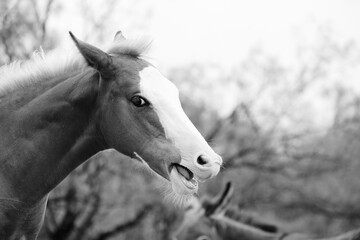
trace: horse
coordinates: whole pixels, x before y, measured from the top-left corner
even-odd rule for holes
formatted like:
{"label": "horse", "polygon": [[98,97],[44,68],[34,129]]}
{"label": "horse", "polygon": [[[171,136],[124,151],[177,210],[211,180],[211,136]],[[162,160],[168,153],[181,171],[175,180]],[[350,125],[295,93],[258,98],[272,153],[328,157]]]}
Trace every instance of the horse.
{"label": "horse", "polygon": [[351,231],[335,237],[325,238],[315,238],[299,233],[289,233],[281,231],[277,226],[264,222],[254,217],[238,213],[234,213],[233,209],[228,208],[233,191],[232,185],[228,181],[222,193],[212,199],[206,197],[201,200],[194,198],[190,201],[183,218],[182,222],[174,232],[172,238],[174,240],[261,240],[360,240],[360,229]]}
{"label": "horse", "polygon": [[76,38],[70,31],[70,37],[74,43],[74,51],[66,52],[55,52],[45,55],[41,50],[30,60],[14,63],[0,68],[0,239],[36,239],[43,222],[48,194],[56,186],[73,170],[92,156],[106,149],[114,149],[137,162],[167,183],[177,199],[186,200],[198,192],[198,183],[218,175],[223,160],[208,144],[183,111],[180,101],[177,87],[157,70],[143,55],[150,46],[150,42],[143,39],[132,40],[126,39],[119,30],[108,52]]}

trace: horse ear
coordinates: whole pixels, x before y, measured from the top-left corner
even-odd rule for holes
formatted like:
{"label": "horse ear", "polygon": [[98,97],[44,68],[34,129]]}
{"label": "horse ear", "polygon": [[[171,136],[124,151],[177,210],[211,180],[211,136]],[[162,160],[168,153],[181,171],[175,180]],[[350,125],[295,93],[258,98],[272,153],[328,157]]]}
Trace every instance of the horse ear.
{"label": "horse ear", "polygon": [[218,214],[225,210],[228,204],[229,204],[233,194],[233,188],[231,182],[227,182],[225,187],[224,191],[213,200],[204,200],[202,204],[205,210],[205,215],[209,217],[212,215]]}
{"label": "horse ear", "polygon": [[115,42],[120,42],[124,40],[126,40],[126,39],[122,33],[123,32],[119,31],[115,34],[114,41]]}
{"label": "horse ear", "polygon": [[70,32],[69,33],[76,46],[89,65],[90,66],[97,70],[101,73],[107,70],[110,66],[112,61],[111,60],[111,56],[99,49],[89,44],[77,39],[73,34],[74,33]]}

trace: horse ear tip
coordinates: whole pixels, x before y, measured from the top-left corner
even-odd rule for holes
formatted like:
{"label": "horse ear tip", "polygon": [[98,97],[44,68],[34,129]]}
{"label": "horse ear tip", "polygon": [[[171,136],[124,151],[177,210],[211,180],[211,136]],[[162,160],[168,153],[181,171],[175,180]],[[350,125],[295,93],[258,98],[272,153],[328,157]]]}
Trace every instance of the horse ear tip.
{"label": "horse ear tip", "polygon": [[77,39],[74,34],[70,31],[68,31],[69,34],[71,38],[74,42],[77,42]]}
{"label": "horse ear tip", "polygon": [[114,41],[118,41],[125,40],[126,39],[123,34],[121,30],[120,30],[116,32],[114,39]]}
{"label": "horse ear tip", "polygon": [[225,187],[224,194],[229,197],[232,197],[234,191],[233,186],[231,181],[227,181]]}

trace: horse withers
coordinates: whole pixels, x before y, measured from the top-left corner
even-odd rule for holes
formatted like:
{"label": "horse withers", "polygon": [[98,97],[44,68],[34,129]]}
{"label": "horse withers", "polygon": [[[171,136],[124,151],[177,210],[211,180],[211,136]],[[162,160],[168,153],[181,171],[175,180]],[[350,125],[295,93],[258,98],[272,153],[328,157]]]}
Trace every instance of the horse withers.
{"label": "horse withers", "polygon": [[176,86],[167,79],[152,65],[142,57],[143,53],[149,46],[149,42],[144,40],[134,41],[126,40],[119,31],[111,48],[106,52],[79,40],[71,32],[70,35],[78,50],[76,53],[67,54],[56,52],[49,55],[37,54],[32,60],[13,63],[0,69],[0,239],[35,239],[42,224],[48,193],[79,165],[100,151],[111,148],[140,162],[148,169],[171,184],[171,188],[178,199],[187,198],[197,192],[199,182],[216,176],[222,163],[221,157],[213,151],[185,114],[181,106]]}

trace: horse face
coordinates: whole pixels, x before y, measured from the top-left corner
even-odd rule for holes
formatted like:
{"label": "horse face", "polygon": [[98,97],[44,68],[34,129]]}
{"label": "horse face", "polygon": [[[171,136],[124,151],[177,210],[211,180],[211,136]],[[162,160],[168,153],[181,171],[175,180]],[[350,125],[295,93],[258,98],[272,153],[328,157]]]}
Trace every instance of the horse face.
{"label": "horse face", "polygon": [[140,160],[161,176],[171,181],[173,191],[180,195],[187,195],[195,193],[198,187],[198,180],[205,180],[214,176],[219,172],[222,159],[209,146],[184,113],[180,103],[177,88],[157,70],[146,61],[130,55],[118,54],[111,56],[92,46],[73,38],[78,48],[90,66],[98,70],[101,77],[98,103],[99,107],[98,125],[106,143],[111,147],[128,156]]}
{"label": "horse face", "polygon": [[167,79],[154,67],[149,65],[139,72],[140,80],[140,93],[149,103],[152,110],[158,118],[160,124],[163,128],[166,140],[170,142],[172,146],[178,150],[180,154],[180,161],[167,160],[167,166],[169,167],[170,179],[173,184],[173,190],[179,194],[185,194],[197,192],[198,180],[206,180],[216,175],[219,171],[222,160],[210,147],[185,114],[180,103],[178,90],[174,84]]}

